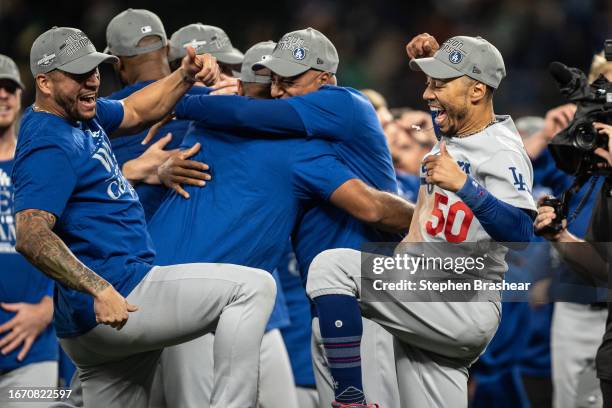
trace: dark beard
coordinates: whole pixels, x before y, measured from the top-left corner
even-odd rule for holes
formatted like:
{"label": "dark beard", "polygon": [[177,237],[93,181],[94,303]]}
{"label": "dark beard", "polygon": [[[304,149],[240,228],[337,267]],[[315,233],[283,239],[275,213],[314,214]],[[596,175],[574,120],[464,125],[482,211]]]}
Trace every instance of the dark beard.
{"label": "dark beard", "polygon": [[443,105],[441,106],[446,110],[447,118],[453,118],[452,122],[453,124],[449,126],[448,132],[441,132],[444,136],[451,137],[456,137],[458,130],[457,125],[464,120],[467,115],[467,106],[465,105],[461,107],[452,107],[450,108]]}
{"label": "dark beard", "polygon": [[73,121],[82,121],[90,119],[82,116],[78,111],[77,104],[77,99],[57,93],[54,97],[55,102],[63,109],[69,119]]}

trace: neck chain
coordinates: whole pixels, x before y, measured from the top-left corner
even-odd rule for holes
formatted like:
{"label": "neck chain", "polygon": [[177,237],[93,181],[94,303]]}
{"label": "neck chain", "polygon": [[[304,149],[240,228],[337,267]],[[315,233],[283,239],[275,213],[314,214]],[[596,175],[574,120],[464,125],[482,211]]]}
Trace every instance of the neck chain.
{"label": "neck chain", "polygon": [[47,113],[58,116],[57,115],[47,110],[43,109],[39,107],[34,104],[33,103],[32,107],[35,112],[43,112]]}
{"label": "neck chain", "polygon": [[488,127],[498,122],[498,121],[495,117],[493,120],[486,125],[480,129],[469,133],[457,135],[456,137],[460,138],[464,138],[481,132]]}

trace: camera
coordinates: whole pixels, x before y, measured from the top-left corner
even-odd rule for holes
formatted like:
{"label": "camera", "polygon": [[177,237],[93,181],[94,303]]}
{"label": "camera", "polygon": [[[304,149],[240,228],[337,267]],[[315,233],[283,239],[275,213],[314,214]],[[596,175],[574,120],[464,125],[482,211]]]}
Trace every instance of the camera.
{"label": "camera", "polygon": [[[602,75],[591,84],[588,83],[586,75],[577,68],[571,68],[559,62],[554,62],[549,65],[551,74],[558,84],[562,95],[566,97],[568,101],[576,103],[577,108],[574,118],[565,130],[561,131],[554,137],[549,146],[558,168],[572,175],[601,173],[610,171],[601,169],[596,165],[604,160],[594,154],[594,150],[599,147],[607,149],[608,143],[607,137],[598,133],[593,126],[593,122],[600,122],[610,124],[612,120],[612,84]],[[605,40],[605,54],[608,61],[612,61],[612,40]]]}

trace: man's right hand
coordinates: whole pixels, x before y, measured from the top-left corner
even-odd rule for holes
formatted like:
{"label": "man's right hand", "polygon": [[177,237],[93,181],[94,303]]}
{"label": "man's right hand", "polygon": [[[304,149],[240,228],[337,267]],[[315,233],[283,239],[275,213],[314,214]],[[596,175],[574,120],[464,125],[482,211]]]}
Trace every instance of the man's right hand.
{"label": "man's right hand", "polygon": [[174,190],[179,194],[186,199],[190,197],[187,191],[184,190],[182,186],[183,184],[201,187],[205,185],[207,181],[211,179],[211,175],[205,172],[210,169],[207,164],[197,161],[187,159],[193,156],[199,151],[201,147],[200,143],[196,143],[192,147],[177,154],[170,158],[158,168],[158,173],[161,183],[167,187]]}
{"label": "man's right hand", "polygon": [[413,59],[415,58],[432,57],[434,54],[440,47],[436,39],[431,35],[427,33],[423,33],[414,37],[406,46],[406,50],[409,58]]}
{"label": "man's right hand", "polygon": [[557,242],[562,240],[563,236],[567,234],[567,224],[566,220],[562,220],[563,229],[556,233],[540,233],[543,229],[551,224],[556,218],[556,216],[554,208],[549,206],[539,206],[538,209],[538,213],[536,218],[534,222],[534,228],[537,233],[546,239],[550,241]]}
{"label": "man's right hand", "polygon": [[134,312],[138,310],[138,307],[129,303],[121,294],[116,291],[111,284],[94,295],[94,310],[97,323],[108,325],[119,330],[126,324],[129,317],[129,312]]}

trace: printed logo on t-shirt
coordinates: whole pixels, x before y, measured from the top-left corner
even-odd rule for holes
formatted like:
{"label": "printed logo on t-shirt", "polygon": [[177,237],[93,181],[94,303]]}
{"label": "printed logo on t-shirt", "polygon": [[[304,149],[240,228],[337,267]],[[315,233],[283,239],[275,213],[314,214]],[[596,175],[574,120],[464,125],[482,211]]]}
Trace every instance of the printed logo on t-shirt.
{"label": "printed logo on t-shirt", "polygon": [[12,204],[12,185],[10,176],[2,169],[0,169],[0,253],[16,253],[15,248],[16,234]]}
{"label": "printed logo on t-shirt", "polygon": [[101,133],[100,131],[92,131],[86,128],[85,133],[91,135],[94,141],[96,147],[96,151],[92,156],[92,158],[100,162],[108,174],[108,176],[105,181],[107,184],[106,193],[111,199],[116,200],[120,198],[123,194],[128,193],[132,198],[137,199],[137,194],[121,172],[111,148],[105,137]]}

